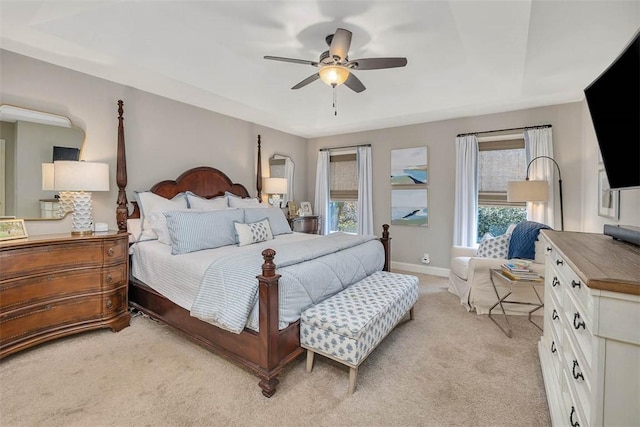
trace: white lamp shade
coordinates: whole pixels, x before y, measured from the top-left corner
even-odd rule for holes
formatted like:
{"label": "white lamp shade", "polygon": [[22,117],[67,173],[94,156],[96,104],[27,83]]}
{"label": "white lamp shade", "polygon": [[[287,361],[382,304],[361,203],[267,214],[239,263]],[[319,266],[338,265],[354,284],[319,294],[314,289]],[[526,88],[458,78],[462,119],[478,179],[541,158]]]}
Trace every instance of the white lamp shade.
{"label": "white lamp shade", "polygon": [[109,166],[105,163],[100,163],[80,161],[54,161],[54,190],[61,191],[109,191]]}
{"label": "white lamp shade", "polygon": [[54,163],[42,163],[42,190],[47,191],[54,191]]}
{"label": "white lamp shade", "polygon": [[548,201],[548,181],[544,180],[529,180],[527,181],[512,181],[508,182],[507,199],[510,202],[528,202],[541,201],[545,202]]}
{"label": "white lamp shade", "polygon": [[286,178],[264,178],[264,185],[263,189],[264,193],[269,194],[286,194],[287,192],[288,182]]}

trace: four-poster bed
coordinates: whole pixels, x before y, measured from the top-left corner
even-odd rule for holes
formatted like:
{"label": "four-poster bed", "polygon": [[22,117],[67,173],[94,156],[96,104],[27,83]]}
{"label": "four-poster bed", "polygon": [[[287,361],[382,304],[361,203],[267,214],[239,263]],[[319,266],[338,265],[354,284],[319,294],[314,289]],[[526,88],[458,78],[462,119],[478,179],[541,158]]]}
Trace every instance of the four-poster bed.
{"label": "four-poster bed", "polygon": [[[279,279],[274,262],[275,250],[266,248],[263,252],[262,274],[258,275],[258,332],[246,328],[238,335],[191,316],[190,311],[174,303],[132,275],[129,282],[129,300],[133,307],[181,331],[198,344],[248,369],[260,378],[259,385],[264,396],[270,397],[275,393],[278,382],[277,377],[284,367],[302,353],[299,336],[300,324],[299,320],[290,324],[285,329],[279,329]],[[243,185],[233,182],[220,170],[209,167],[198,167],[185,172],[176,179],[162,181],[154,185],[150,191],[169,200],[181,192],[189,191],[208,199],[229,193],[242,197],[249,197],[249,192]],[[116,214],[119,231],[127,233],[127,219],[140,218],[140,209],[134,201],[131,214],[126,196],[127,174],[123,117],[123,102],[118,100],[118,123],[117,184],[119,189]],[[388,225],[384,225],[380,241],[384,250],[384,270],[389,271],[390,251]],[[261,189],[261,155],[260,136],[258,136],[257,171],[256,183],[259,196]]]}

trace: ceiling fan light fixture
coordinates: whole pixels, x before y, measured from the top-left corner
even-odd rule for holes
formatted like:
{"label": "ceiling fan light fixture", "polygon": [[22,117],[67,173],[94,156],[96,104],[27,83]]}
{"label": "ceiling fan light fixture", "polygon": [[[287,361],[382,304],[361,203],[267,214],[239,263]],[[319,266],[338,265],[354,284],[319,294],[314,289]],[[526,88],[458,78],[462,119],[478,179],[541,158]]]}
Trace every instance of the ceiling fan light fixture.
{"label": "ceiling fan light fixture", "polygon": [[330,86],[338,86],[342,84],[346,81],[349,76],[350,72],[347,67],[336,65],[327,65],[322,67],[319,71],[320,79],[325,83]]}

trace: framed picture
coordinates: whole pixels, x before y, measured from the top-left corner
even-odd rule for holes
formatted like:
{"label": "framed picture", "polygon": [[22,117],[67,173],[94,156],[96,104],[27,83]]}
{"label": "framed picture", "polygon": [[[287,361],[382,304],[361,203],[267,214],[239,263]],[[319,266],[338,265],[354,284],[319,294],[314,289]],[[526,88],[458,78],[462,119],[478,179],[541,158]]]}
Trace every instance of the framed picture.
{"label": "framed picture", "polygon": [[290,217],[294,217],[298,215],[298,206],[296,202],[292,200],[290,200],[287,205],[288,207],[288,214]]}
{"label": "framed picture", "polygon": [[606,173],[604,169],[600,169],[598,172],[598,215],[601,216],[614,219],[619,219],[619,191],[611,190]]}
{"label": "framed picture", "polygon": [[428,210],[427,201],[428,191],[425,187],[424,189],[393,189],[391,193],[391,225],[421,226],[428,226]]}
{"label": "framed picture", "polygon": [[311,203],[307,201],[305,201],[300,203],[300,211],[299,215],[302,216],[309,216],[313,214],[312,211]]}
{"label": "framed picture", "polygon": [[391,150],[391,186],[410,185],[424,185],[428,183],[427,174],[427,147],[412,148]]}
{"label": "framed picture", "polygon": [[28,237],[25,225],[23,219],[2,219],[0,222],[0,241],[12,239],[17,239],[24,238]]}

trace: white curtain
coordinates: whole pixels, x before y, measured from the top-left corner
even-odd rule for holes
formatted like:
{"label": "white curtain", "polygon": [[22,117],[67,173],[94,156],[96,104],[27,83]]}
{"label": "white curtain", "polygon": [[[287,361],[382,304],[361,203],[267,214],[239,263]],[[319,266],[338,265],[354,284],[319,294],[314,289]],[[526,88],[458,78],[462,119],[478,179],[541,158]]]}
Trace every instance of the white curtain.
{"label": "white curtain", "polygon": [[365,235],[373,234],[372,194],[372,172],[371,147],[362,146],[364,147],[357,147],[357,161],[358,183],[358,234]]}
{"label": "white curtain", "polygon": [[[531,221],[542,223],[554,228],[554,203],[555,197],[554,184],[556,180],[554,176],[555,166],[551,160],[543,158],[535,161],[529,166],[529,180],[547,180],[549,187],[549,198],[548,202],[527,202],[527,219]],[[531,129],[525,130],[524,134],[527,165],[533,159],[539,156],[547,156],[553,158],[552,128]]]}
{"label": "white curtain", "polygon": [[315,195],[315,206],[317,215],[321,216],[321,225],[320,234],[324,235],[329,234],[329,202],[330,184],[329,180],[330,174],[330,154],[328,150],[324,150],[319,152],[317,163]]}
{"label": "white curtain", "polygon": [[478,200],[478,142],[475,135],[470,135],[456,138],[456,172],[455,195],[454,226],[453,244],[459,246],[464,246],[471,247],[477,245],[477,222]]}

